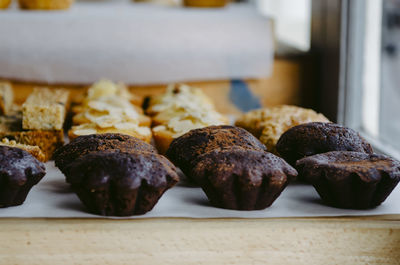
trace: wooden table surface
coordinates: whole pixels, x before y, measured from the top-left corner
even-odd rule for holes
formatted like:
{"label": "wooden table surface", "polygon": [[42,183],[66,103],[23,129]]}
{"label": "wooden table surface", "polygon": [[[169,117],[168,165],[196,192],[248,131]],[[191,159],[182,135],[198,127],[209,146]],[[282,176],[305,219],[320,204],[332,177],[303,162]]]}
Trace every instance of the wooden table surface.
{"label": "wooden table surface", "polygon": [[193,219],[169,218],[126,220],[82,219],[0,219],[0,264],[178,264],[400,264],[400,215],[394,216],[323,218],[282,218],[260,219]]}

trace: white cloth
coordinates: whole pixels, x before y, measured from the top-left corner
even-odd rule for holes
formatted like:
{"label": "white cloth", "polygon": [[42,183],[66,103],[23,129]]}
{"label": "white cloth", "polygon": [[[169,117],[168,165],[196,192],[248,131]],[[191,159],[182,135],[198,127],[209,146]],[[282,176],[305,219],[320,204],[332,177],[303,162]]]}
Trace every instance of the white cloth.
{"label": "white cloth", "polygon": [[[272,205],[272,206],[264,210],[252,211],[239,211],[216,208],[209,205],[207,197],[200,188],[179,184],[166,192],[156,205],[153,210],[144,215],[133,217],[126,217],[126,219],[137,218],[162,217],[212,218],[259,218],[282,217],[304,217],[327,216],[356,216],[371,215],[400,214],[400,186],[397,187],[382,205],[374,209],[366,210],[348,210],[335,208],[323,205],[317,193],[312,186],[301,184],[292,184],[287,187]],[[69,189],[69,185],[65,182],[65,178],[59,170],[55,168],[53,162],[46,163],[47,169],[47,174],[38,185],[33,187],[24,204],[20,206],[5,208],[0,208],[0,218],[17,217],[25,218],[34,217],[59,218],[101,218],[101,216],[90,214],[86,212],[84,207],[75,194]],[[106,218],[117,218],[115,217],[103,217]]]}
{"label": "white cloth", "polygon": [[273,59],[273,42],[270,20],[257,13],[255,9],[246,4],[233,4],[223,9],[197,9],[140,4],[129,1],[107,2],[78,2],[68,11],[22,11],[15,7],[0,13],[0,78],[8,78],[27,81],[58,83],[88,84],[103,78],[107,78],[132,84],[153,84],[184,81],[213,80],[237,78],[252,78],[267,77],[271,71]]}

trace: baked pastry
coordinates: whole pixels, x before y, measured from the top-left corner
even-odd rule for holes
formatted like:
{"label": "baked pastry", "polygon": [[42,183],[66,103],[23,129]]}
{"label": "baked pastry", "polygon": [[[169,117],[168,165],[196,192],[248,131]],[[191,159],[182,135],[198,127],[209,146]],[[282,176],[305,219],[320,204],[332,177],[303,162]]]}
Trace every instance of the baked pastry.
{"label": "baked pastry", "polygon": [[80,136],[69,143],[56,150],[54,155],[55,165],[66,175],[65,169],[69,164],[78,158],[91,152],[109,150],[119,150],[125,152],[143,152],[156,153],[155,148],[151,145],[144,142],[134,137],[128,135],[107,133],[109,134],[96,134]]}
{"label": "baked pastry", "polygon": [[268,119],[269,115],[271,111],[270,108],[261,108],[263,109],[258,109],[250,111],[244,114],[237,119],[235,123],[236,126],[240,127],[245,129],[251,133],[256,137],[259,138],[261,135],[263,128],[261,124]]}
{"label": "baked pastry", "polygon": [[340,208],[363,209],[372,208],[381,204],[389,195],[399,182],[400,178],[400,162],[384,155],[345,151],[333,151],[325,153],[311,156],[298,160],[296,164],[300,174],[309,182],[313,185],[323,201],[329,205]]}
{"label": "baked pastry", "polygon": [[100,127],[95,124],[89,123],[90,124],[85,124],[74,126],[72,126],[68,133],[70,140],[72,140],[79,136],[93,134],[115,133],[119,133],[129,135],[140,139],[148,143],[152,142],[151,141],[152,135],[150,128],[142,126],[140,126],[135,123],[122,123],[116,124],[112,126],[103,128]]}
{"label": "baked pastry", "polygon": [[49,160],[52,157],[53,153],[56,149],[64,144],[64,135],[63,130],[22,130],[22,113],[18,112],[11,115],[4,116],[0,116],[0,138],[7,138],[10,140],[15,140],[17,143],[34,146],[37,146],[41,149],[45,156],[45,161]]}
{"label": "baked pastry", "polygon": [[294,165],[298,159],[308,156],[331,151],[352,151],[372,154],[373,152],[371,145],[354,130],[337,124],[332,123],[312,122],[293,127],[286,131],[280,138],[276,146],[277,151],[281,157],[285,159],[289,164]]}
{"label": "baked pastry", "polygon": [[[91,85],[90,87],[79,101],[74,101],[81,106],[85,107],[88,102],[95,100],[102,99],[106,99],[112,97],[123,98],[127,100],[134,105],[141,106],[142,102],[141,98],[134,94],[130,93],[129,89],[122,83],[115,83],[107,79],[103,79]],[[80,112],[82,111],[77,111]]]}
{"label": "baked pastry", "polygon": [[201,128],[213,125],[229,124],[229,119],[216,111],[214,106],[209,98],[199,89],[180,84],[181,85],[171,85],[167,87],[167,91],[163,94],[150,98],[146,111],[152,118],[153,129],[152,130],[156,145],[160,153],[165,153],[173,139],[178,137],[193,129]]}
{"label": "baked pastry", "polygon": [[133,136],[141,139],[149,143],[152,135],[150,129],[151,119],[143,114],[143,110],[132,104],[131,101],[135,97],[129,92],[125,86],[112,83],[111,81],[103,80],[96,83],[89,88],[84,98],[79,105],[73,107],[74,116],[72,120],[74,124],[69,132],[69,137],[73,139],[78,136],[90,134],[113,133],[121,133]]}
{"label": "baked pastry", "polygon": [[228,0],[184,0],[183,2],[185,7],[209,8],[222,7],[224,7],[228,2]]}
{"label": "baked pastry", "polygon": [[9,114],[12,109],[13,103],[13,90],[11,84],[8,82],[0,82],[0,115],[4,115]]}
{"label": "baked pastry", "polygon": [[213,206],[224,208],[238,210],[257,210],[264,209],[270,206],[280,194],[287,185],[291,179],[296,177],[297,171],[293,168],[282,159],[270,153],[262,151],[246,149],[234,147],[234,148],[222,150],[215,150],[204,154],[198,157],[192,170],[191,175],[194,179],[203,189]]}
{"label": "baked pastry", "polygon": [[8,8],[11,2],[11,0],[0,0],[0,9],[4,9]]}
{"label": "baked pastry", "polygon": [[243,115],[243,116],[236,121],[236,125],[252,132],[255,136],[259,138],[261,142],[265,144],[270,152],[276,153],[276,144],[281,135],[290,128],[300,124],[312,122],[329,122],[329,120],[324,116],[310,109],[306,109],[295,106],[283,105],[264,109],[252,111]]}
{"label": "baked pastry", "polygon": [[[146,107],[146,113],[152,117],[167,110],[173,109],[182,105],[186,105],[189,103],[196,106],[200,106],[205,109],[211,110],[215,110],[213,102],[203,93],[201,89],[193,87],[183,84],[171,84],[167,86],[165,93],[160,94],[155,96],[150,97],[148,103]],[[161,121],[160,124],[165,123]]]}
{"label": "baked pastry", "polygon": [[23,150],[29,153],[38,160],[42,162],[45,162],[46,160],[46,156],[38,146],[35,146],[18,143],[14,140],[10,140],[7,138],[3,138],[0,142],[0,146],[5,146],[18,148]]}
{"label": "baked pastry", "polygon": [[226,125],[222,125],[220,126],[213,126],[192,130],[176,139],[172,142],[166,154],[167,157],[176,165],[190,178],[190,169],[192,168],[197,157],[205,153],[212,151],[229,149],[234,147],[252,150],[267,151],[264,145],[250,133],[243,129],[238,127]]}
{"label": "baked pastry", "polygon": [[71,6],[74,1],[75,0],[19,0],[19,4],[20,8],[25,9],[37,9],[52,10],[67,9]]}
{"label": "baked pastry", "polygon": [[166,124],[156,126],[152,128],[153,135],[157,148],[160,153],[164,154],[167,150],[172,141],[177,138],[191,130],[195,129],[202,128],[213,125],[221,125],[229,123],[226,117],[216,112],[204,112],[193,110],[188,111],[188,108],[186,113],[175,117],[170,119]]}
{"label": "baked pastry", "polygon": [[78,158],[67,166],[66,173],[67,181],[83,203],[90,212],[101,215],[124,216],[143,214],[151,210],[165,191],[177,183],[179,179],[174,166],[164,157],[160,155],[148,152],[121,152],[113,150],[108,150],[89,153]]}
{"label": "baked pastry", "polygon": [[12,206],[21,205],[25,200],[31,188],[41,180],[45,174],[45,168],[44,164],[40,162],[27,152],[21,149],[7,146],[0,146],[0,200],[0,207],[2,208]]}
{"label": "baked pastry", "polygon": [[66,109],[68,103],[69,91],[62,89],[38,88],[34,88],[33,92],[28,97],[24,104],[22,106],[22,127],[26,130],[59,130],[63,129],[65,119],[67,110]]}
{"label": "baked pastry", "polygon": [[[106,99],[89,101],[87,105],[83,109],[80,105],[81,112],[77,112],[73,117],[72,123],[76,125],[91,123],[98,123],[101,125],[107,123],[114,123],[112,124],[123,122],[133,122],[137,123],[141,126],[145,126],[149,127],[151,124],[151,118],[147,116],[143,115],[143,110],[140,108],[131,104],[128,100],[122,100],[116,97],[111,97]],[[77,109],[75,106],[75,112]]]}

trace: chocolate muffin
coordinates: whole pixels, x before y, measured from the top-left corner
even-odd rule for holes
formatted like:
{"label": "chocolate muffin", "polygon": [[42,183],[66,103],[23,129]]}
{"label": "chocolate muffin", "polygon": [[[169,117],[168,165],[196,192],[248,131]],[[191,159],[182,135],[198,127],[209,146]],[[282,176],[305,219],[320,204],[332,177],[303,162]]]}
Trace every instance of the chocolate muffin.
{"label": "chocolate muffin", "polygon": [[195,162],[196,166],[192,170],[191,175],[202,188],[209,199],[211,204],[217,207],[238,210],[257,210],[269,207],[281,193],[291,179],[296,177],[297,171],[288,164],[282,159],[270,153],[262,151],[239,148],[233,148],[225,150],[215,150],[204,154],[198,157]]}
{"label": "chocolate muffin", "polygon": [[55,155],[54,153],[55,165],[66,175],[65,169],[69,164],[76,159],[86,154],[94,151],[113,150],[119,150],[127,152],[141,152],[141,151],[145,152],[156,153],[155,147],[137,138],[127,135],[115,133],[108,133],[104,134],[96,134],[80,136],[76,138],[68,144],[56,150]]}
{"label": "chocolate muffin", "polygon": [[190,176],[190,169],[194,166],[193,161],[200,155],[212,151],[225,150],[234,147],[242,148],[248,150],[266,151],[266,147],[256,138],[249,132],[241,128],[233,126],[224,125],[220,126],[211,126],[192,130],[185,134],[173,140],[166,154],[166,156],[188,176]]}
{"label": "chocolate muffin", "polygon": [[399,182],[400,178],[400,162],[384,155],[345,151],[334,151],[307,157],[296,162],[299,171],[315,188],[324,202],[334,207],[356,209],[364,209],[376,207],[382,203],[389,195]]}
{"label": "chocolate muffin", "polygon": [[66,173],[67,181],[86,207],[90,213],[111,216],[126,216],[143,214],[151,210],[165,191],[177,183],[179,179],[174,166],[164,157],[155,153],[145,152],[125,152],[114,150],[106,150],[89,153],[78,158],[67,166]]}
{"label": "chocolate muffin", "polygon": [[311,156],[317,154],[333,151],[351,151],[372,154],[373,152],[371,145],[354,130],[334,123],[312,122],[293,127],[285,132],[280,138],[277,144],[277,150],[280,156],[286,160],[290,165],[295,165],[296,161],[304,157]]}
{"label": "chocolate muffin", "polygon": [[45,167],[43,163],[39,161],[26,151],[17,148],[5,146],[0,146],[0,208],[12,206],[21,205],[25,200],[31,188],[41,180],[45,174]]}

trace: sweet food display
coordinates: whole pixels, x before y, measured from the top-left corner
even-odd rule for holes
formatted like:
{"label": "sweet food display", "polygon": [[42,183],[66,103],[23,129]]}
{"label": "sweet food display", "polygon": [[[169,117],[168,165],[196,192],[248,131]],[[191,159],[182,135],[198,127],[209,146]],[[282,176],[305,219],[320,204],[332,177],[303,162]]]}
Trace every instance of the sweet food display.
{"label": "sweet food display", "polygon": [[163,156],[156,153],[154,148],[141,140],[125,135],[105,134],[107,135],[91,135],[78,137],[55,154],[56,164],[66,176],[66,180],[85,206],[91,213],[110,216],[127,216],[144,214],[152,209],[164,192],[180,181],[175,166]]}
{"label": "sweet food display", "polygon": [[251,111],[238,118],[235,124],[251,132],[265,144],[270,152],[276,153],[276,145],[281,135],[290,128],[300,124],[312,122],[330,122],[323,114],[318,113],[313,110],[289,105],[281,105],[283,106],[278,106]]}
{"label": "sweet food display", "polygon": [[185,173],[188,178],[190,178],[190,170],[193,166],[194,161],[196,161],[197,157],[205,153],[216,150],[220,151],[234,147],[262,151],[266,151],[266,147],[251,134],[242,128],[226,125],[222,125],[220,126],[211,126],[192,130],[185,134],[173,140],[166,154],[167,157]]}
{"label": "sweet food display", "polygon": [[11,0],[0,0],[0,9],[4,9],[8,8],[11,3]]}
{"label": "sweet food display", "polygon": [[69,92],[61,89],[34,88],[32,93],[28,97],[22,107],[17,105],[13,101],[13,90],[6,88],[8,96],[3,98],[8,103],[4,105],[10,105],[7,109],[6,113],[0,116],[0,139],[6,138],[19,144],[39,147],[44,155],[44,161],[51,159],[54,151],[64,143],[64,133],[63,128],[65,120],[65,116],[67,111],[67,104],[69,96]]}
{"label": "sweet food display", "polygon": [[24,130],[62,130],[66,115],[69,96],[69,91],[62,89],[51,89],[43,87],[44,88],[34,88],[33,92],[28,97],[22,107],[22,126]]}
{"label": "sweet food display", "polygon": [[13,92],[11,84],[8,82],[0,82],[0,115],[5,115],[9,113],[12,109],[13,101]]}
{"label": "sweet food display", "polygon": [[183,2],[185,7],[209,8],[223,7],[230,1],[228,0],[184,0]]}
{"label": "sweet food display", "polygon": [[108,133],[103,134],[96,134],[80,136],[76,138],[71,142],[56,150],[54,157],[56,166],[65,174],[65,170],[68,165],[76,159],[91,152],[109,150],[117,150],[125,152],[141,152],[158,153],[153,146],[132,136],[115,133],[116,134]]}
{"label": "sweet food display", "polygon": [[396,186],[400,180],[400,162],[385,155],[346,151],[333,151],[308,157],[298,160],[296,164],[300,174],[313,185],[324,202],[334,207],[356,209],[366,209],[375,207],[381,204],[389,195]]}
{"label": "sweet food display", "polygon": [[146,113],[152,117],[153,126],[152,130],[156,145],[160,153],[165,153],[173,139],[177,138],[190,130],[215,125],[229,124],[228,118],[216,111],[212,102],[200,89],[181,84],[182,85],[173,85],[168,86],[164,94],[150,98],[149,103],[146,109]]}
{"label": "sweet food display", "polygon": [[13,147],[24,150],[25,151],[29,153],[38,160],[42,162],[46,162],[46,157],[42,150],[37,146],[29,145],[18,143],[14,140],[10,140],[7,138],[3,138],[0,142],[0,146],[4,146]]}
{"label": "sweet food display", "polygon": [[297,171],[282,159],[266,151],[265,147],[251,134],[240,128],[232,126],[213,126],[204,128],[192,130],[173,141],[167,152],[167,156],[186,173],[188,177],[198,184],[204,191],[213,206],[238,210],[254,210],[263,209],[271,205],[290,181],[297,176]]}
{"label": "sweet food display", "polygon": [[[213,102],[199,89],[184,85],[169,85],[164,93],[151,96],[143,103],[141,97],[131,93],[125,85],[102,79],[71,99],[67,90],[35,87],[21,106],[14,103],[12,85],[6,82],[0,83],[0,168],[5,167],[7,182],[0,182],[0,205],[4,207],[21,204],[32,186],[44,176],[44,166],[41,162],[53,158],[56,166],[65,176],[67,181],[89,213],[106,216],[125,216],[142,215],[152,210],[164,193],[180,181],[176,166],[182,171],[190,182],[183,182],[182,187],[200,186],[212,207],[244,211],[262,210],[270,207],[292,181],[296,179],[304,180],[314,186],[324,203],[330,206],[349,209],[371,209],[381,204],[389,196],[400,180],[400,162],[387,156],[375,154],[370,144],[354,130],[328,121],[323,115],[311,110],[293,106],[281,106],[256,110],[242,115],[236,122],[238,127],[229,125],[227,117],[217,112]],[[64,146],[64,127],[68,132],[70,142]],[[23,181],[18,183],[21,168],[24,169]],[[72,125],[68,125],[66,117],[71,117]],[[8,185],[9,181],[18,181],[15,185]]]}
{"label": "sweet food display", "polygon": [[20,8],[25,9],[32,9],[51,10],[61,10],[70,8],[70,7],[74,1],[75,0],[19,0],[19,4]]}
{"label": "sweet food display", "polygon": [[45,175],[45,165],[39,161],[26,151],[18,148],[6,146],[0,146],[0,208],[21,205],[25,200],[31,188],[39,182]]}
{"label": "sweet food display", "polygon": [[239,210],[260,210],[269,207],[281,193],[292,179],[297,176],[297,171],[288,164],[282,159],[268,152],[233,147],[232,149],[218,150],[208,152],[198,157],[192,170],[191,175],[202,188],[209,199],[211,204],[217,207]]}
{"label": "sweet food display", "polygon": [[125,86],[106,80],[101,80],[90,87],[87,92],[83,100],[72,108],[74,115],[73,120],[74,126],[69,130],[68,134],[71,140],[82,135],[109,133],[121,133],[133,136],[150,143],[152,136],[151,131],[149,127],[151,122],[150,118],[143,114],[143,110],[133,104],[132,101],[136,101],[136,97],[130,93]]}
{"label": "sweet food display", "polygon": [[63,130],[22,130],[22,114],[23,113],[19,112],[12,115],[0,116],[0,138],[8,138],[9,140],[13,140],[20,144],[22,144],[34,146],[38,146],[45,155],[45,161],[50,160],[55,150],[59,147],[63,145],[64,141],[64,134]]}

